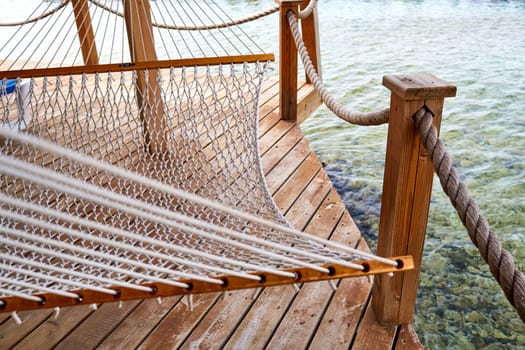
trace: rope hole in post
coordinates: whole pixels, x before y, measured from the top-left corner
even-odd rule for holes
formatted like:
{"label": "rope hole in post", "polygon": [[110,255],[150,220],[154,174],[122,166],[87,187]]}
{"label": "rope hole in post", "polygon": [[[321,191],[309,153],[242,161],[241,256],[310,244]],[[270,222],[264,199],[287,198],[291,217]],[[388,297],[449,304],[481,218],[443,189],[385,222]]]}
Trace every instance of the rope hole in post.
{"label": "rope hole in post", "polygon": [[327,267],[328,271],[328,275],[330,276],[334,276],[336,274],[336,270],[335,267],[331,266]]}
{"label": "rope hole in post", "polygon": [[82,294],[78,294],[77,298],[76,299],[76,300],[78,303],[82,303],[84,300],[84,298]]}
{"label": "rope hole in post", "polygon": [[40,297],[39,305],[43,305],[42,306],[46,304],[46,298],[44,297]]}
{"label": "rope hole in post", "polygon": [[294,271],[295,276],[294,280],[296,281],[300,281],[302,279],[302,275],[301,272],[297,271],[295,273]]}
{"label": "rope hole in post", "polygon": [[361,265],[363,268],[362,272],[365,273],[369,272],[370,270],[371,269],[369,264],[367,263],[362,263]]}
{"label": "rope hole in post", "polygon": [[158,291],[158,287],[154,285],[149,288],[151,289],[149,293],[152,295],[156,295]]}
{"label": "rope hole in post", "polygon": [[0,310],[4,310],[7,306],[8,303],[6,301],[2,300],[0,300]]}
{"label": "rope hole in post", "polygon": [[401,259],[397,259],[396,262],[397,263],[396,268],[398,269],[402,269],[404,267],[404,263]]}
{"label": "rope hole in post", "polygon": [[223,278],[221,279],[222,283],[221,286],[222,288],[226,288],[228,286],[229,282],[227,278]]}
{"label": "rope hole in post", "polygon": [[[194,287],[192,283],[187,283],[187,287],[184,289],[187,291],[191,291],[193,288]],[[156,291],[155,292],[156,294]]]}
{"label": "rope hole in post", "polygon": [[267,283],[266,282],[267,280],[266,275],[263,274],[258,276],[260,277],[259,282],[261,284]]}

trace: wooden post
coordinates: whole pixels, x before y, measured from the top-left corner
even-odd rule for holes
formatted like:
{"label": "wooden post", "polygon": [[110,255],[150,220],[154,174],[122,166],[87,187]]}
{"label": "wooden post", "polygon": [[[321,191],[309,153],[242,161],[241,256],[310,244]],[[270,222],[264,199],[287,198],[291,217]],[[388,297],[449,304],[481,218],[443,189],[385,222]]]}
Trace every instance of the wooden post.
{"label": "wooden post", "polygon": [[287,17],[288,11],[292,11],[297,15],[298,10],[302,0],[276,0],[280,5],[280,83],[280,109],[281,119],[295,121],[297,117],[297,81],[298,55],[296,46],[292,34]]}
{"label": "wooden post", "polygon": [[97,49],[93,30],[92,23],[87,0],[72,0],[72,2],[80,44],[85,65],[95,65],[99,63]]}
{"label": "wooden post", "polygon": [[[306,48],[309,53],[312,63],[320,77],[322,76],[320,60],[320,46],[319,35],[318,20],[317,5],[313,11],[311,15],[301,20],[301,23],[303,39]],[[301,10],[305,9],[312,0],[304,0],[301,6]],[[306,81],[309,85],[311,83],[310,79],[306,75]]]}
{"label": "wooden post", "polygon": [[[137,88],[137,99],[141,115],[141,119],[144,127],[146,145],[152,154],[164,153],[167,149],[167,142],[168,136],[166,123],[163,112],[164,108],[157,80],[158,74],[157,70],[149,70],[146,77],[146,71],[138,71]],[[140,62],[157,61],[153,35],[153,30],[149,0],[124,0],[124,13],[132,62]]]}
{"label": "wooden post", "polygon": [[439,130],[444,100],[445,97],[454,97],[457,88],[434,76],[426,74],[385,76],[382,83],[392,91],[384,178],[381,209],[377,254],[383,256],[413,255],[416,270],[397,274],[391,278],[385,275],[377,276],[374,281],[373,306],[378,320],[383,324],[401,324],[410,323],[413,319],[416,296],[428,216],[433,176],[433,166],[416,130],[413,116],[421,107],[426,106],[435,115],[433,123]]}

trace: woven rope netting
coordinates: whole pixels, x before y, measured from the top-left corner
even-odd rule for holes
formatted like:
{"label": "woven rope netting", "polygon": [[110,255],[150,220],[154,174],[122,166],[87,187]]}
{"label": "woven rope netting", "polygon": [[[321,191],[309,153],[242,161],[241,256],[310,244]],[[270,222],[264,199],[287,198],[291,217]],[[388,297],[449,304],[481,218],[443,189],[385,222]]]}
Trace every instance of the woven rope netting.
{"label": "woven rope netting", "polygon": [[[141,33],[124,25],[120,1],[79,1],[89,5],[96,41],[99,63],[118,64],[124,69],[106,72],[92,67],[89,74],[78,71],[49,76],[44,69],[81,66],[80,40],[60,35],[76,32],[72,8],[66,3],[46,2],[48,7],[32,13],[0,50],[4,77],[13,69],[35,69],[37,77],[2,81],[0,99],[0,308],[6,308],[8,296],[44,304],[43,293],[81,301],[80,289],[111,295],[119,294],[115,286],[150,293],[155,283],[191,290],[193,281],[224,286],[226,282],[216,276],[235,276],[249,281],[264,282],[263,278],[255,273],[268,273],[295,281],[298,276],[286,269],[305,268],[327,274],[334,272],[320,265],[331,263],[362,271],[367,268],[351,262],[359,258],[375,259],[391,266],[400,266],[394,261],[376,257],[295,231],[278,211],[266,186],[258,149],[258,103],[267,63],[248,63],[159,68],[155,66],[131,70],[126,62],[140,58],[144,38],[125,38],[127,33]],[[153,33],[143,34],[153,38],[159,54],[153,56],[144,49],[143,58],[172,60],[189,56],[198,57],[244,54],[239,48],[249,48],[243,30],[229,25],[207,31],[193,29],[188,31],[161,28],[163,16],[180,16],[169,21],[177,28],[192,18],[191,26],[213,26],[219,21],[208,14],[226,14],[225,10],[204,11],[202,7],[213,3],[150,1]],[[39,35],[47,30],[51,25],[56,35],[40,47]],[[205,17],[191,15],[195,8],[207,13]],[[29,32],[33,34],[28,45],[23,44]],[[194,18],[206,18],[203,23],[195,23]],[[121,34],[107,39],[111,31]],[[222,22],[234,22],[229,18],[222,18]],[[61,44],[53,50],[54,41]]]}

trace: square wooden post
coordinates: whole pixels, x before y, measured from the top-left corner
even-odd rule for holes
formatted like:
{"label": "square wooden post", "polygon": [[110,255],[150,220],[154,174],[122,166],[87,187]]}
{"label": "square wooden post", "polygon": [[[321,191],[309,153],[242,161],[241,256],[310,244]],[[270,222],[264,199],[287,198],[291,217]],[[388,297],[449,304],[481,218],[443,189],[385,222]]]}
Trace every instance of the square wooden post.
{"label": "square wooden post", "polygon": [[298,52],[292,34],[287,17],[288,11],[292,11],[296,16],[302,0],[276,0],[280,6],[280,25],[279,29],[280,35],[280,55],[279,59],[280,93],[280,113],[281,119],[293,121],[297,120],[297,84]]}
{"label": "square wooden post", "polygon": [[87,0],[71,0],[73,7],[79,39],[83,56],[84,62],[87,65],[94,65],[98,64],[98,55],[92,23]]}
{"label": "square wooden post", "polygon": [[439,130],[444,100],[445,97],[453,97],[456,93],[456,87],[430,74],[384,76],[383,85],[392,90],[383,188],[377,254],[381,256],[390,256],[413,255],[416,270],[396,274],[392,277],[382,275],[374,277],[373,306],[378,320],[383,324],[403,324],[412,322],[415,309],[416,296],[428,217],[433,177],[433,165],[415,127],[413,116],[424,105],[435,115],[433,123]]}
{"label": "square wooden post", "polygon": [[[153,69],[147,72],[143,71],[137,71],[137,99],[142,121],[144,128],[144,134],[146,147],[151,154],[161,154],[167,151],[168,134],[166,122],[164,118],[164,105],[161,96],[160,88],[157,81],[158,75],[157,70]],[[153,30],[149,0],[124,0],[124,14],[131,57],[133,62],[140,62],[157,61],[157,56],[154,43]]]}

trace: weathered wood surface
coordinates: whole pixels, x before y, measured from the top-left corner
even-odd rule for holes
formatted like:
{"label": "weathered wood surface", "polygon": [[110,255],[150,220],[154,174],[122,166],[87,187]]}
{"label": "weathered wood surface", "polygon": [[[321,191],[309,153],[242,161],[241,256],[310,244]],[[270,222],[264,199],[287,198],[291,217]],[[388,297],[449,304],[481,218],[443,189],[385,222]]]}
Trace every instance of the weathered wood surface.
{"label": "weathered wood surface", "polygon": [[425,105],[434,114],[433,125],[439,130],[444,99],[455,95],[456,88],[443,80],[429,74],[402,75],[384,76],[383,84],[392,91],[386,156],[378,239],[377,253],[382,256],[409,255],[414,257],[416,269],[408,272],[397,274],[393,278],[377,277],[374,289],[374,308],[381,323],[388,324],[411,323],[415,310],[416,296],[426,231],[434,171],[431,158],[421,141],[412,116]]}
{"label": "weathered wood surface", "polygon": [[[379,326],[370,305],[372,277],[362,277],[336,281],[337,290],[333,291],[328,282],[305,284],[297,291],[291,286],[270,287],[263,289],[194,295],[192,312],[182,297],[163,298],[160,305],[156,299],[126,302],[100,305],[97,310],[84,306],[63,309],[56,319],[52,309],[19,313],[24,323],[18,327],[8,315],[0,314],[0,348],[31,349],[66,348],[83,349],[145,349],[198,348],[259,349],[263,348],[312,349],[346,349],[350,347],[357,349],[416,349],[420,345],[411,327]],[[298,228],[363,249],[368,248],[310,146],[295,123],[280,120],[278,104],[279,98],[278,82],[271,81],[264,87],[260,110],[260,146],[264,170],[269,187],[280,210]],[[298,95],[304,95],[305,85],[301,85]]]}

